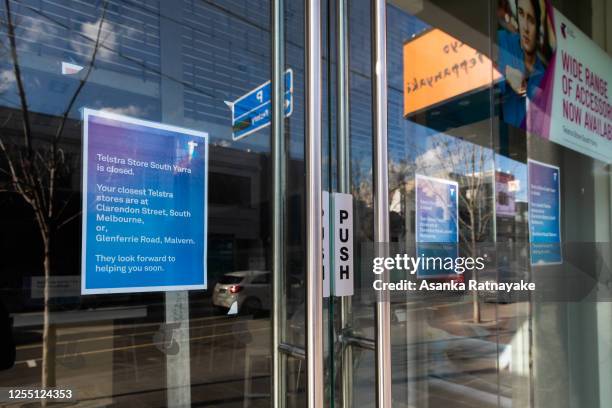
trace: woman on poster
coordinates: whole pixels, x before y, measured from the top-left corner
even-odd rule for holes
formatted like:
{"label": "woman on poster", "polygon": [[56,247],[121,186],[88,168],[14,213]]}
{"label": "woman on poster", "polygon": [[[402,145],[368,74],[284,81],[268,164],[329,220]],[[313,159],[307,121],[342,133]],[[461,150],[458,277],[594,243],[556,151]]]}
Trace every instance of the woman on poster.
{"label": "woman on poster", "polygon": [[546,64],[539,55],[539,43],[544,36],[543,29],[543,11],[539,0],[514,0],[516,21],[516,29],[512,30],[513,24],[505,24],[506,28],[500,29],[498,33],[498,43],[500,48],[499,61],[499,69],[506,79],[500,82],[502,101],[502,113],[504,122],[516,127],[525,129],[528,106],[528,102],[533,102],[541,91],[541,85],[546,69]]}

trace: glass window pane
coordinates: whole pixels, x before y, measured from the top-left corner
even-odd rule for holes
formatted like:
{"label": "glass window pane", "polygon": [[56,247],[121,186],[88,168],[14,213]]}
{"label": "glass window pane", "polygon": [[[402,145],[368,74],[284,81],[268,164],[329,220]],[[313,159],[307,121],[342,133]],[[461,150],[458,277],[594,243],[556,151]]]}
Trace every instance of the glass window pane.
{"label": "glass window pane", "polygon": [[[264,88],[271,75],[270,1],[200,1],[187,0],[130,2],[12,1],[0,4],[0,121],[2,148],[0,152],[0,217],[2,338],[8,337],[4,308],[10,317],[12,339],[16,346],[16,362],[12,368],[0,371],[0,387],[55,386],[71,390],[79,404],[163,406],[270,406],[270,362],[271,252],[270,219],[271,197],[270,126],[254,126],[254,111],[244,112],[245,103],[264,118],[270,97]],[[123,124],[96,134],[88,127],[89,147],[105,149],[107,171],[96,175],[100,188],[115,188],[92,198],[108,205],[108,218],[97,218],[99,203],[82,208],[82,186],[92,188],[82,169],[90,155],[83,156],[84,108]],[[81,294],[81,249],[83,241],[101,258],[85,259],[88,278],[98,272],[117,289],[140,273],[142,288],[126,287],[122,293]],[[149,279],[156,279],[169,287],[181,273],[203,280],[202,261],[206,271],[206,289],[150,291]],[[170,131],[208,134],[207,145],[158,144],[161,133]],[[123,211],[141,214],[130,243],[116,230],[126,230],[117,220]],[[194,162],[206,162],[207,180],[188,178]],[[98,237],[82,234],[81,221],[87,217],[96,226]],[[173,272],[171,262],[160,259],[186,254],[181,269]],[[299,247],[300,213],[293,204],[287,208],[296,218],[297,232],[292,240]],[[257,106],[240,98],[258,89],[264,89]],[[165,171],[163,158],[175,157],[186,152],[171,170]],[[149,123],[133,144],[135,128],[145,123]],[[133,255],[135,260],[111,258],[117,252]],[[296,198],[304,187],[293,187]],[[181,228],[173,229],[181,216]],[[191,246],[201,248],[194,256]]]}

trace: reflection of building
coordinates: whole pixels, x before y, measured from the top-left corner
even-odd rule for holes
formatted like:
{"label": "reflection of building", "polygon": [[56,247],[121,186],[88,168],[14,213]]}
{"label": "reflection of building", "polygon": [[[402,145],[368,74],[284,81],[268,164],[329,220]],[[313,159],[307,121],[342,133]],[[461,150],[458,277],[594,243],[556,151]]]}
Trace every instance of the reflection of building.
{"label": "reflection of building", "polygon": [[520,179],[510,172],[496,171],[495,176],[496,212],[496,229],[498,242],[526,242],[528,239],[527,202],[517,200],[517,195],[521,189],[527,188],[521,185]]}
{"label": "reflection of building", "polygon": [[[102,4],[53,2],[44,0],[37,3],[36,8],[24,5],[12,9],[18,31],[17,51],[26,88],[33,133],[37,140],[48,142],[56,132],[65,109],[88,69],[99,29],[102,40],[96,55],[95,66],[67,116],[68,120],[62,140],[62,150],[70,155],[71,180],[64,180],[61,193],[73,198],[65,214],[79,213],[81,126],[79,108],[86,107],[208,132],[211,140],[209,171],[208,273],[213,286],[217,276],[233,269],[270,269],[270,188],[269,133],[267,129],[239,142],[232,142],[231,112],[223,101],[233,100],[270,78],[270,57],[264,50],[269,40],[269,6],[257,1],[245,19],[240,6],[210,2],[181,2],[162,1],[146,4],[131,2],[104,2],[108,7],[102,21]],[[0,204],[5,212],[16,216],[2,219],[0,236],[8,252],[20,255],[0,262],[0,270],[12,271],[0,275],[2,287],[30,289],[30,277],[41,274],[42,260],[24,244],[39,245],[39,235],[32,220],[31,210],[17,198]],[[13,109],[20,102],[14,78],[8,75],[13,69],[11,57],[0,60],[0,82],[2,137],[22,141],[21,111]],[[289,182],[287,195],[289,223],[287,241],[292,248],[288,257],[296,274],[303,270],[302,248],[303,182]],[[80,268],[75,249],[80,246],[79,217],[59,233],[63,245],[57,248],[57,268],[64,275],[78,275]],[[298,154],[287,163],[290,180],[303,179],[303,162]],[[291,132],[298,134],[303,131],[302,122],[293,119]],[[288,24],[301,19],[288,4]],[[296,80],[302,80],[303,68],[295,63]],[[296,104],[293,118],[299,118],[303,104]],[[289,46],[291,51],[302,50],[294,39]],[[287,36],[292,39],[298,34],[292,31]],[[303,88],[296,88],[296,100]]]}
{"label": "reflection of building", "polygon": [[267,197],[268,184],[265,180],[267,161],[263,155],[212,145],[210,153],[211,161],[209,169],[209,208],[208,273],[211,282],[215,282],[221,274],[235,270],[248,269],[265,270],[267,266],[265,249],[265,245],[261,240],[262,232],[267,231],[267,204],[261,201],[261,197]]}
{"label": "reflection of building", "polygon": [[[208,268],[209,285],[213,286],[218,277],[229,271],[248,269],[266,270],[271,268],[270,254],[266,249],[269,244],[269,225],[270,221],[269,186],[270,162],[267,154],[241,150],[211,143],[209,156],[208,223]],[[39,233],[32,219],[32,211],[20,197],[10,200],[3,200],[0,207],[4,213],[11,213],[12,217],[1,217],[0,222],[0,237],[6,252],[17,255],[3,259],[0,265],[0,287],[12,289],[6,298],[15,298],[20,303],[29,298],[32,282],[42,274],[42,261],[31,253],[38,254]],[[66,208],[66,214],[78,216],[58,234],[62,244],[56,248],[56,264],[61,271],[61,276],[80,276],[80,264],[74,249],[80,247],[80,199],[73,192],[80,191],[80,150],[81,130],[79,121],[69,120],[63,146],[69,162],[68,178],[62,182],[59,194],[71,200]],[[3,107],[0,111],[0,119],[4,122],[3,135],[4,140],[12,140],[17,144],[21,143],[21,112]],[[48,115],[31,114],[35,138],[48,139],[55,130],[60,118]],[[300,226],[303,215],[299,186],[293,185],[288,188],[288,198],[292,203],[290,217],[294,226]],[[286,240],[299,252],[302,233],[296,228]],[[291,160],[287,165],[294,174],[299,174],[303,165],[303,160]],[[292,273],[297,274],[301,269],[297,261]]]}
{"label": "reflection of building", "polygon": [[514,217],[516,210],[515,206],[517,186],[517,181],[513,175],[509,173],[505,173],[500,171],[495,171],[495,184],[496,206],[496,217]]}

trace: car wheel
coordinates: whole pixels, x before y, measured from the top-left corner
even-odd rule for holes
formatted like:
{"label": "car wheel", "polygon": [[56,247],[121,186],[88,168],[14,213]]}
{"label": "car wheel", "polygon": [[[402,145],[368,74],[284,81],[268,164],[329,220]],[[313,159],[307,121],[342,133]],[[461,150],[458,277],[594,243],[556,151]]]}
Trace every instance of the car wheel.
{"label": "car wheel", "polygon": [[213,313],[215,316],[227,314],[227,308],[225,308],[218,306],[214,306],[213,309]]}
{"label": "car wheel", "polygon": [[258,299],[254,298],[247,298],[244,302],[241,307],[240,313],[243,315],[253,315],[260,311],[261,309],[261,303]]}

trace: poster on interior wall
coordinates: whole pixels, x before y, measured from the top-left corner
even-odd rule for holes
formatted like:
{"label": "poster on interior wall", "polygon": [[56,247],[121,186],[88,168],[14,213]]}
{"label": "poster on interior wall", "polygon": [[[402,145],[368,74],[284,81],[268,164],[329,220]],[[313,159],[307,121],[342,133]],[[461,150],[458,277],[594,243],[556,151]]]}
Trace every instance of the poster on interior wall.
{"label": "poster on interior wall", "polygon": [[561,233],[560,168],[530,159],[528,163],[528,204],[530,251],[531,265],[549,265],[562,263]]}
{"label": "poster on interior wall", "polygon": [[497,68],[504,78],[498,82],[500,94],[502,120],[508,124],[602,161],[612,163],[612,105],[610,101],[609,83],[612,79],[612,59],[568,19],[552,7],[549,0],[498,0],[498,30],[497,35],[498,53]]}
{"label": "poster on interior wall", "polygon": [[207,185],[208,137],[206,133],[84,108],[83,116],[83,190],[81,294],[94,294],[206,289]]}
{"label": "poster on interior wall", "polygon": [[[416,174],[415,179],[415,214],[416,246],[417,256],[434,259],[438,258],[442,259],[449,258],[456,259],[458,255],[458,242],[459,238],[458,221],[458,182]],[[417,278],[455,277],[454,269],[446,269],[441,265],[420,265],[417,271]]]}

